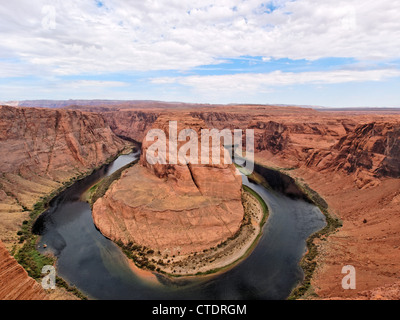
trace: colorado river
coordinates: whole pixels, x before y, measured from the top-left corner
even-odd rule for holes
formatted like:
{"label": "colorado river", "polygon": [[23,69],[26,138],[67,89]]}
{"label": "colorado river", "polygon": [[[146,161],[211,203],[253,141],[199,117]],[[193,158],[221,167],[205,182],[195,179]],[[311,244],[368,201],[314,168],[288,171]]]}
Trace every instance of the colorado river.
{"label": "colorado river", "polygon": [[[41,234],[40,245],[42,252],[52,251],[57,257],[57,273],[70,284],[75,286],[91,299],[197,299],[201,300],[224,299],[286,299],[297,282],[304,278],[299,263],[306,250],[306,240],[313,233],[323,228],[326,224],[324,216],[318,208],[301,200],[294,200],[275,192],[271,192],[260,186],[249,182],[247,177],[243,176],[243,183],[257,192],[269,206],[270,214],[258,244],[251,254],[231,270],[215,276],[172,281],[160,275],[155,282],[139,276],[132,269],[128,260],[118,246],[103,236],[93,224],[90,205],[81,200],[81,196],[90,186],[103,177],[109,175],[137,158],[140,154],[122,155],[111,164],[102,168],[90,176],[78,182],[55,198],[50,204],[50,208],[39,219],[35,226],[36,231]],[[44,244],[48,245],[46,249],[42,248]]]}

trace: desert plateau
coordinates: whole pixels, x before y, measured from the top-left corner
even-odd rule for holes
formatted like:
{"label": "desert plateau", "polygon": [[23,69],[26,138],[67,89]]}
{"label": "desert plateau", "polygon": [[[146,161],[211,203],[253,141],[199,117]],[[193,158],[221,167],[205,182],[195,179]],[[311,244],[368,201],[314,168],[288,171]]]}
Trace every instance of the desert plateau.
{"label": "desert plateau", "polygon": [[[138,1],[104,0],[69,1],[21,0],[0,3],[0,198],[0,306],[9,304],[12,313],[44,316],[48,304],[66,303],[89,305],[86,301],[100,301],[91,311],[119,311],[121,302],[128,300],[127,313],[134,317],[144,313],[145,318],[229,316],[256,317],[270,315],[274,306],[282,317],[294,310],[296,316],[313,312],[318,303],[337,314],[345,311],[340,304],[378,300],[400,300],[400,1],[234,0],[152,0]],[[27,300],[41,301],[41,307],[17,308]],[[353,307],[357,319],[368,308]]]}

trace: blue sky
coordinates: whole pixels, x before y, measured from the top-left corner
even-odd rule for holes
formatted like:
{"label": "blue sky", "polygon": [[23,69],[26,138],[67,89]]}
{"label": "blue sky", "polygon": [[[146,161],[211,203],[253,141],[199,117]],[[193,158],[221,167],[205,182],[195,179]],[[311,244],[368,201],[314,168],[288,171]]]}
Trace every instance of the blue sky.
{"label": "blue sky", "polygon": [[315,105],[338,107],[376,106],[381,107],[400,107],[400,1],[341,0],[277,0],[269,1],[247,0],[167,0],[124,1],[120,0],[51,0],[14,0],[1,5],[0,11],[0,101],[9,101],[31,99],[139,99],[210,103],[245,103]]}

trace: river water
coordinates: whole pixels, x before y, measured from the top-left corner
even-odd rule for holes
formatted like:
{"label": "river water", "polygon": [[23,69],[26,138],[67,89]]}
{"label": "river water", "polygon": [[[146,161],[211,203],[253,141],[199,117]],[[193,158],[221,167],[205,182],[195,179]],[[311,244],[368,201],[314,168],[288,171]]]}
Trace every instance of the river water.
{"label": "river water", "polygon": [[[251,254],[232,269],[216,276],[172,281],[158,274],[155,282],[137,275],[131,268],[128,260],[117,245],[107,239],[98,231],[93,223],[90,205],[80,199],[83,193],[98,180],[110,174],[138,158],[138,154],[123,155],[111,164],[102,168],[90,176],[78,182],[55,198],[50,204],[50,208],[40,217],[35,225],[35,231],[41,235],[39,244],[42,252],[53,252],[57,258],[57,274],[66,280],[69,284],[74,285],[90,298],[95,299],[121,300],[134,299],[166,299],[233,300],[256,299],[271,300],[286,299],[297,282],[304,278],[299,263],[306,250],[306,239],[313,233],[323,228],[326,224],[324,216],[318,208],[301,200],[294,200],[275,192],[268,191],[263,187],[250,182],[243,175],[243,183],[257,192],[269,206],[270,214],[258,244]],[[45,243],[47,248],[43,249]]]}

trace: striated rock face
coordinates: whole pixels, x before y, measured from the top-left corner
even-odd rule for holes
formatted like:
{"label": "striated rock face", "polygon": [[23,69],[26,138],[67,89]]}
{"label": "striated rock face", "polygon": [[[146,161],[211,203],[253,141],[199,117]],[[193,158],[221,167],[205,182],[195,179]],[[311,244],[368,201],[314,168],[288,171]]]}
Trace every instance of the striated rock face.
{"label": "striated rock face", "polygon": [[[104,235],[115,241],[121,240],[125,244],[132,242],[152,249],[175,254],[184,254],[201,251],[215,246],[235,234],[239,229],[243,219],[244,213],[241,201],[241,177],[236,174],[236,168],[231,164],[210,165],[196,164],[169,164],[165,165],[157,164],[153,165],[147,162],[146,155],[152,142],[144,141],[140,164],[124,172],[119,180],[111,185],[105,196],[97,201],[93,207],[93,217],[96,225]],[[186,115],[159,116],[153,127],[161,130],[166,133],[168,147],[171,138],[168,131],[168,119],[178,119],[178,133],[182,129],[189,128],[199,133],[202,128],[206,128],[204,122]],[[181,142],[178,145],[178,149],[186,142]],[[223,153],[221,149],[221,158]]]}
{"label": "striated rock face", "polygon": [[287,146],[289,142],[289,131],[286,125],[272,121],[266,123],[260,122],[250,127],[250,129],[261,131],[259,132],[255,141],[255,150],[259,151],[268,150],[272,153],[276,154],[284,150]]}
{"label": "striated rock face", "polygon": [[311,167],[315,167],[321,170],[325,170],[330,169],[335,170],[341,170],[349,174],[355,174],[356,178],[356,182],[359,187],[363,187],[373,185],[378,183],[377,179],[383,177],[400,178],[400,123],[395,121],[393,122],[374,122],[360,125],[352,132],[342,137],[338,143],[329,150],[323,151],[315,151],[307,162],[307,166]]}
{"label": "striated rock face", "polygon": [[0,205],[0,210],[14,211],[23,206],[30,209],[43,195],[50,193],[72,178],[102,164],[115,155],[126,146],[127,142],[121,139],[114,134],[101,115],[76,111],[8,107],[4,106],[0,108],[0,174],[0,188],[3,192],[1,198],[6,193],[8,199],[4,199],[5,207]]}
{"label": "striated rock face", "polygon": [[[240,197],[241,193],[241,177],[235,174],[236,170],[234,164],[225,164],[224,158],[226,151],[223,147],[218,147],[214,150],[210,139],[209,152],[208,157],[201,154],[201,129],[208,129],[204,122],[187,115],[177,114],[161,115],[152,128],[161,129],[166,135],[166,150],[167,162],[170,163],[169,154],[170,147],[169,122],[170,119],[178,119],[177,124],[177,134],[186,129],[193,130],[197,135],[198,148],[197,149],[197,164],[190,163],[186,164],[170,164],[166,165],[158,164],[153,165],[148,162],[147,157],[148,148],[154,143],[151,141],[143,141],[142,148],[142,155],[139,163],[159,178],[168,180],[174,183],[177,189],[183,188],[187,188],[196,193],[200,192],[203,196],[214,196],[230,199],[232,191],[235,197]],[[212,155],[215,151],[219,152],[219,164],[212,164]],[[173,151],[176,155],[181,148],[186,142],[186,141],[177,141],[177,149]],[[230,185],[225,186],[224,183],[237,183],[239,187],[232,190]],[[213,174],[218,173],[218,179],[213,179]],[[187,152],[188,157],[191,154]]]}
{"label": "striated rock face", "polygon": [[33,279],[29,277],[27,273],[8,252],[0,240],[0,300],[47,300],[47,295],[40,285]]}
{"label": "striated rock face", "polygon": [[337,159],[345,159],[343,169],[349,172],[354,172],[360,169],[367,170],[379,176],[386,176],[396,178],[400,178],[400,123],[374,123],[376,122],[358,126],[354,133],[352,133],[341,139],[341,141],[333,148],[339,151]]}
{"label": "striated rock face", "polygon": [[94,167],[100,165],[111,156],[115,155],[125,144],[122,140],[115,136],[100,115],[73,111],[37,109],[0,107],[0,156],[2,160],[0,164],[0,171],[4,173],[24,171],[30,171],[40,174],[47,174],[51,175],[55,172]]}

